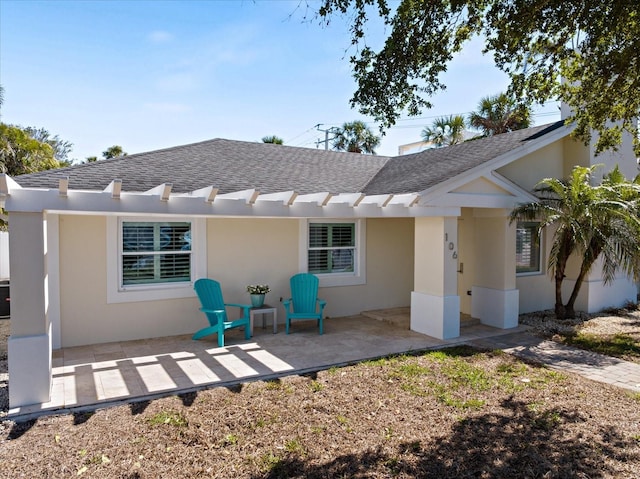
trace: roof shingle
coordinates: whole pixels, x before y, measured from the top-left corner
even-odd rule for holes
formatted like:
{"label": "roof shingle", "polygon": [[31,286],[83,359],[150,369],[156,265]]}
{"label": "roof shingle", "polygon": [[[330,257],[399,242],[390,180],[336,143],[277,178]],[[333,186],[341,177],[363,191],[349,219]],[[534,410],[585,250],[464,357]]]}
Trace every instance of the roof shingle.
{"label": "roof shingle", "polygon": [[394,194],[423,191],[447,179],[451,178],[515,149],[530,141],[552,132],[563,125],[563,120],[555,123],[539,126],[474,140],[443,148],[436,148],[409,155],[392,158],[367,185],[363,192],[367,194]]}
{"label": "roof shingle", "polygon": [[550,124],[472,141],[445,148],[427,150],[416,154],[397,157],[374,156],[250,142],[217,139],[85,164],[19,176],[15,180],[23,187],[57,188],[59,179],[69,177],[69,188],[83,190],[102,190],[114,179],[122,179],[122,191],[145,191],[163,183],[172,183],[174,193],[183,193],[210,186],[218,187],[220,194],[256,188],[263,194],[294,190],[301,194],[325,191],[335,193],[393,194],[419,192],[514,149],[531,140],[558,128],[563,122]]}

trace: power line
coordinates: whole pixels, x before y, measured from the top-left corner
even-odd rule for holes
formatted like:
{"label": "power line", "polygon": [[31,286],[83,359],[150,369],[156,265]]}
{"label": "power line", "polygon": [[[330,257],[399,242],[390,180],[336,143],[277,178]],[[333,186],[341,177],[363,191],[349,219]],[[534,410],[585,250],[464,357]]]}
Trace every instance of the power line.
{"label": "power line", "polygon": [[[323,132],[325,133],[325,137],[324,141],[325,147],[325,151],[328,150],[329,136],[330,133],[334,133],[339,129],[336,127],[329,127],[328,129],[324,130],[319,127],[324,125],[322,124],[318,124],[314,126],[318,131]],[[323,141],[321,140],[317,140],[316,143],[316,147],[320,145]],[[335,136],[332,138],[331,139],[335,139]]]}
{"label": "power line", "polygon": [[312,126],[306,130],[290,139],[287,140],[286,143],[290,143],[297,139],[298,138],[307,133],[315,128],[315,126]]}
{"label": "power line", "polygon": [[[299,138],[315,129],[325,133],[325,139],[316,138],[312,140],[308,139],[304,139],[293,146],[309,146],[313,145],[318,146],[322,143],[325,143],[325,149],[328,149],[328,133],[335,130],[339,127],[331,127],[326,130],[318,128],[326,124],[319,123],[307,129],[303,132],[297,135],[286,143],[290,143],[294,140]],[[473,112],[465,112],[459,113],[426,116],[411,118],[403,118],[396,121],[398,122],[418,122],[427,120],[431,120],[445,116],[456,115],[466,116]],[[413,129],[425,127],[423,122],[422,124],[408,125],[400,125],[396,124],[388,128],[388,130]],[[544,112],[533,113],[531,118],[540,118],[558,115],[558,111],[542,111]],[[369,126],[377,126],[375,122],[369,121],[363,122]],[[333,124],[341,124],[344,122],[333,122]]]}

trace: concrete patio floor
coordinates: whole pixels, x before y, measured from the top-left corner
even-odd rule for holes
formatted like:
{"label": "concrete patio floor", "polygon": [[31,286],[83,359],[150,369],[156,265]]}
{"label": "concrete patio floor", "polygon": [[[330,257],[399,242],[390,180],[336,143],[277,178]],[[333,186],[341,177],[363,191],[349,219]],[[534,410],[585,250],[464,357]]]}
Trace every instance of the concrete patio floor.
{"label": "concrete patio floor", "polygon": [[284,334],[284,325],[279,325],[279,334],[273,334],[270,325],[265,329],[256,326],[252,340],[246,341],[241,330],[230,330],[225,335],[225,348],[218,348],[214,336],[195,341],[188,335],[67,348],[53,351],[53,379],[51,400],[45,403],[10,409],[9,416],[15,418],[54,412],[89,409],[130,401],[154,398],[218,386],[228,386],[242,382],[268,379],[286,375],[315,371],[391,354],[438,348],[480,339],[512,333],[520,329],[501,330],[478,324],[462,326],[460,337],[443,341],[408,330],[408,309],[386,310],[377,320],[363,315],[325,319],[325,333],[320,337],[314,321],[292,323],[291,335]]}

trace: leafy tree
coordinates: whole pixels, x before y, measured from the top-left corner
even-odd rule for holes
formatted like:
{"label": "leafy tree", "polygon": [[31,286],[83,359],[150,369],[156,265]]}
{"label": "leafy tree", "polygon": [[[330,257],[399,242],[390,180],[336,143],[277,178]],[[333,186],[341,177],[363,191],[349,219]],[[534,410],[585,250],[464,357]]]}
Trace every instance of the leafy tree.
{"label": "leafy tree", "polygon": [[489,136],[521,129],[528,128],[531,123],[531,108],[523,104],[517,104],[515,100],[504,93],[486,97],[481,99],[475,112],[471,113],[469,119],[469,123],[471,127],[482,130],[484,136]]}
{"label": "leafy tree", "polygon": [[356,121],[344,123],[341,127],[336,130],[333,140],[333,148],[340,151],[345,151],[358,153],[375,154],[375,149],[380,143],[380,137],[376,136],[366,124],[362,121],[356,120]]}
{"label": "leafy tree", "polygon": [[[511,212],[511,220],[540,221],[540,229],[549,226],[556,226],[547,265],[555,281],[555,315],[561,319],[575,317],[574,305],[583,282],[598,258],[602,259],[602,275],[605,285],[613,281],[618,270],[637,277],[640,268],[638,253],[640,249],[640,223],[638,204],[640,197],[640,182],[637,177],[633,182],[627,181],[617,168],[607,175],[600,185],[593,186],[591,182],[595,166],[589,168],[576,166],[567,180],[549,178],[542,180],[536,190],[539,194],[541,201],[520,205]],[[574,287],[566,304],[562,300],[562,286],[568,261],[573,253],[582,259]]]}
{"label": "leafy tree", "polygon": [[[317,11],[322,21],[329,23],[333,15],[350,15],[352,43],[359,49],[350,59],[358,87],[350,102],[363,113],[373,117],[386,128],[394,124],[404,111],[413,116],[432,106],[428,98],[446,87],[439,79],[455,55],[477,35],[485,39],[485,53],[492,54],[496,65],[511,77],[510,95],[529,104],[551,100],[562,100],[573,108],[577,135],[584,140],[590,137],[591,129],[599,130],[598,151],[620,143],[622,129],[629,130],[636,139],[635,119],[640,111],[640,49],[636,44],[640,34],[640,2],[624,0],[468,0],[464,1],[442,0],[424,1],[402,0],[397,4],[388,0],[324,0]],[[367,43],[366,32],[372,16],[381,18],[390,32],[383,46],[377,51]]]}
{"label": "leafy tree", "polygon": [[86,157],[84,162],[82,163],[88,163],[95,162],[99,159],[95,156],[89,156],[91,157]]}
{"label": "leafy tree", "polygon": [[437,147],[448,146],[460,143],[464,140],[465,122],[464,117],[460,115],[453,115],[446,117],[442,117],[435,119],[431,127],[426,127],[422,130],[421,135],[424,141],[433,143]]}
{"label": "leafy tree", "polygon": [[73,145],[71,142],[60,139],[58,135],[51,135],[45,128],[25,127],[25,132],[34,139],[40,142],[50,145],[53,150],[53,156],[59,163],[60,167],[72,165],[69,159],[68,156],[72,149]]}
{"label": "leafy tree", "polygon": [[264,143],[268,143],[282,145],[284,144],[284,140],[281,138],[275,135],[269,135],[271,136],[266,136],[262,138],[262,142]]}
{"label": "leafy tree", "polygon": [[113,145],[105,150],[102,154],[103,158],[105,159],[109,159],[117,157],[126,156],[128,156],[127,155],[126,151],[125,153],[122,147],[118,145]]}
{"label": "leafy tree", "polygon": [[36,172],[60,167],[60,163],[54,158],[54,151],[51,145],[33,138],[26,129],[21,128],[17,126],[0,123],[0,170],[12,176]]}

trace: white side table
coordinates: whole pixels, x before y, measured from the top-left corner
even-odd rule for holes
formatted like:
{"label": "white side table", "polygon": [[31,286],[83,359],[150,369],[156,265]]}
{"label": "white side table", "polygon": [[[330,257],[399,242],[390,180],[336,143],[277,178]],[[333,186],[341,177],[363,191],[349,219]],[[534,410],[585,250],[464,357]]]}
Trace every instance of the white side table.
{"label": "white side table", "polygon": [[264,330],[266,327],[266,314],[272,314],[273,320],[273,333],[276,334],[277,332],[277,307],[266,304],[258,307],[254,307],[250,309],[250,325],[251,333],[253,336],[254,320],[254,316],[257,314],[262,315],[262,326]]}

